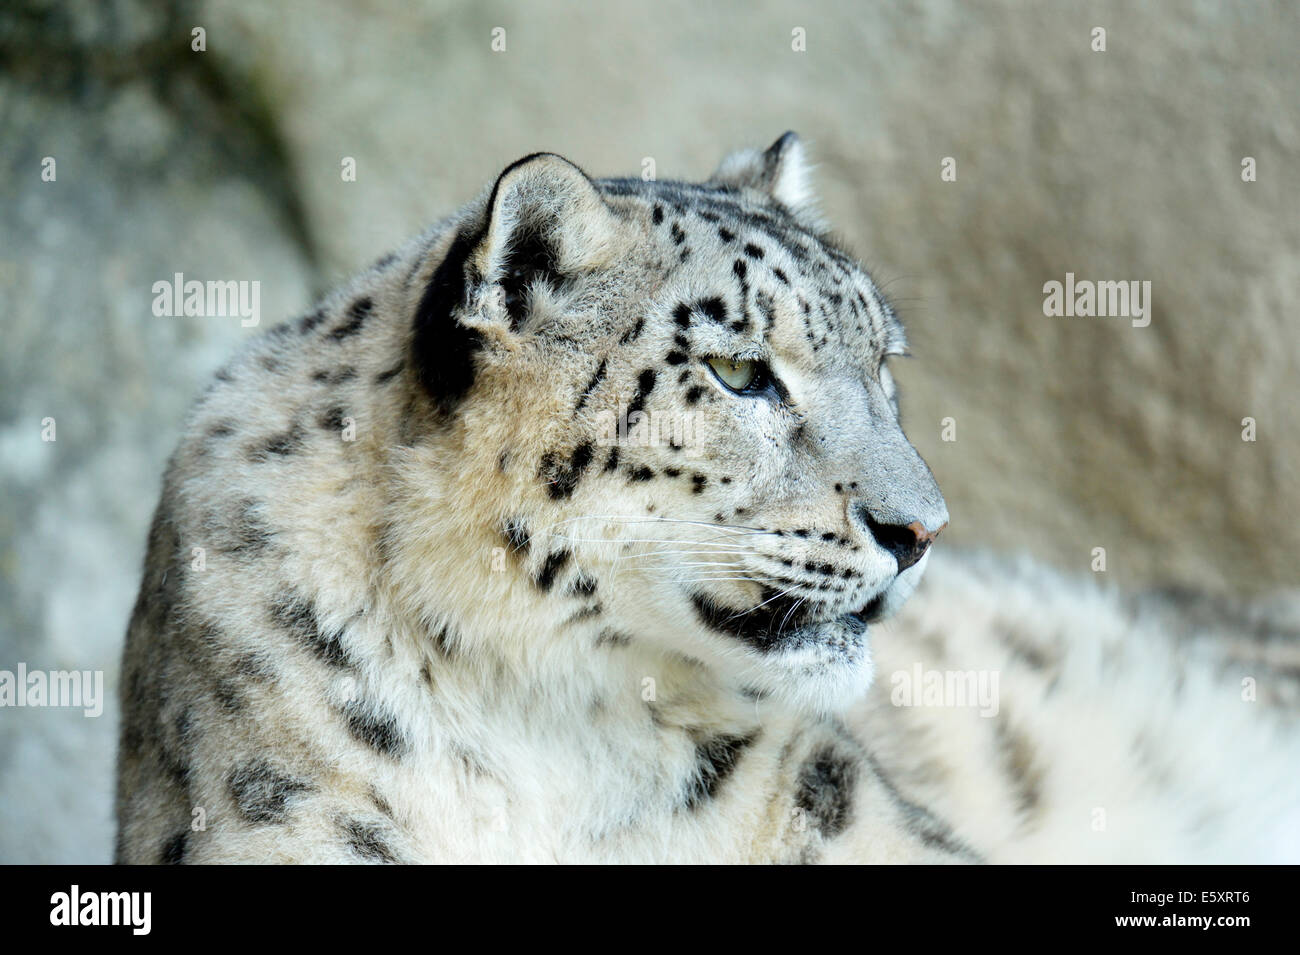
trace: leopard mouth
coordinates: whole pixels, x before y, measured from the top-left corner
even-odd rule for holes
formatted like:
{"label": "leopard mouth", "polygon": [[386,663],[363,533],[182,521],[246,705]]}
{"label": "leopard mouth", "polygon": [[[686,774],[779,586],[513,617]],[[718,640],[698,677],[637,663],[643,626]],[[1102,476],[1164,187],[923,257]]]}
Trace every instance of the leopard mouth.
{"label": "leopard mouth", "polygon": [[738,609],[721,604],[705,594],[697,592],[691,594],[691,600],[698,616],[709,628],[740,640],[755,649],[765,652],[790,649],[813,643],[860,641],[864,638],[870,624],[882,619],[883,591],[859,610],[830,617],[816,617],[802,598],[764,590],[761,602],[752,608]]}
{"label": "leopard mouth", "polygon": [[880,621],[885,615],[883,609],[885,598],[885,591],[878,594],[867,604],[863,608],[845,615],[858,623],[864,628],[873,623]]}

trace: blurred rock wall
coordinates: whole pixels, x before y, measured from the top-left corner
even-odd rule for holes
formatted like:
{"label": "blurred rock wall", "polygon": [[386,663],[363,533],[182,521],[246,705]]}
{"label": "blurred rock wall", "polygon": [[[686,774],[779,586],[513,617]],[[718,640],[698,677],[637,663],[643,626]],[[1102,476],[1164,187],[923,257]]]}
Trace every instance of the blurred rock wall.
{"label": "blurred rock wall", "polygon": [[[947,545],[1026,551],[1066,569],[1088,574],[1094,546],[1107,548],[1107,578],[1127,587],[1168,582],[1245,595],[1297,584],[1300,338],[1290,302],[1300,287],[1300,14],[1291,3],[1040,4],[997,2],[648,4],[384,2],[17,3],[0,10],[0,329],[0,542],[0,667],[104,669],[110,691],[160,473],[189,400],[247,330],[235,318],[154,316],[152,283],[173,277],[260,281],[263,326],[303,309],[313,297],[468,198],[514,158],[542,148],[562,153],[595,175],[638,174],[649,157],[660,178],[703,178],[729,148],[766,144],[790,127],[809,141],[828,217],[889,293],[909,328],[915,360],[898,364],[906,429],[935,470],[953,513]],[[0,709],[0,861],[106,861],[110,853],[115,704],[97,720],[64,710]],[[1077,279],[1150,281],[1152,323],[1043,315],[1044,282]],[[1253,157],[1258,181],[1242,182],[1242,158]],[[42,420],[53,417],[58,440],[41,441]],[[1257,441],[1242,441],[1244,417],[1256,419]],[[41,180],[46,156],[56,160],[56,180]],[[345,158],[356,160],[356,182],[340,175]],[[1093,51],[1095,27],[1105,28],[1106,51]],[[955,160],[955,181],[940,178],[945,157]],[[192,50],[194,28],[203,29],[206,52]]]}

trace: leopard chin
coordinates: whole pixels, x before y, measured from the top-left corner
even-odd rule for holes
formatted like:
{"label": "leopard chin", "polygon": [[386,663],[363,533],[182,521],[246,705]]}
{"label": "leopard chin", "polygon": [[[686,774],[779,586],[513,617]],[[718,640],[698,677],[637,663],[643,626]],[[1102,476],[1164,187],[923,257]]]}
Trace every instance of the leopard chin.
{"label": "leopard chin", "polygon": [[833,715],[860,701],[870,689],[874,681],[875,669],[869,641],[870,628],[852,613],[834,619],[805,624],[789,633],[787,642],[782,649],[765,657],[746,674],[747,684],[761,690],[770,697],[802,712],[824,716]]}

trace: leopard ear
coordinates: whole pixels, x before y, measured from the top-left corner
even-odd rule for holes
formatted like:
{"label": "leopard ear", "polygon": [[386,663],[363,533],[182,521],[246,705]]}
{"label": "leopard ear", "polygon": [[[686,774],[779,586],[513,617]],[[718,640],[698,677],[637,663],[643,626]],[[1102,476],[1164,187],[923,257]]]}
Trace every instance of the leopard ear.
{"label": "leopard ear", "polygon": [[811,171],[803,143],[793,131],[788,131],[766,150],[748,149],[732,153],[725,158],[710,180],[714,184],[756,189],[765,193],[783,205],[794,215],[817,219],[816,200],[811,181]]}
{"label": "leopard ear", "polygon": [[539,153],[525,157],[503,170],[487,199],[482,231],[468,261],[472,281],[476,277],[478,288],[470,288],[467,300],[481,299],[478,320],[490,323],[503,320],[511,332],[519,332],[529,315],[529,299],[541,284],[558,290],[568,277],[612,261],[617,222],[598,190],[582,170],[557,154]]}
{"label": "leopard ear", "polygon": [[533,299],[547,287],[557,290],[576,273],[612,262],[616,257],[617,220],[594,185],[577,166],[555,154],[539,153],[522,158],[503,170],[484,202],[480,202],[461,223],[422,294],[416,312],[412,348],[419,379],[437,406],[449,412],[474,384],[476,354],[491,341],[512,348],[531,317]]}

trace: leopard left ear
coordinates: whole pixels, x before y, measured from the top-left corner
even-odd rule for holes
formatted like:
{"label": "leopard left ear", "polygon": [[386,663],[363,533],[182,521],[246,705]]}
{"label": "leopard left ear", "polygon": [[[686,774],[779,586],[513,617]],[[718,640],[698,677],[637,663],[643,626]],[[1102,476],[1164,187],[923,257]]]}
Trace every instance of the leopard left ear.
{"label": "leopard left ear", "polygon": [[810,168],[803,143],[793,131],[787,131],[766,150],[748,149],[732,153],[725,158],[710,180],[714,184],[756,189],[767,194],[797,216],[817,218],[816,199],[812,186]]}
{"label": "leopard left ear", "polygon": [[486,282],[509,281],[515,273],[553,269],[558,275],[580,271],[608,259],[614,227],[613,217],[593,183],[580,168],[557,154],[535,153],[509,166],[499,177],[487,201],[483,235],[472,259]]}
{"label": "leopard left ear", "polygon": [[518,160],[503,171],[488,194],[470,209],[425,288],[416,310],[412,353],[422,385],[439,408],[449,412],[473,387],[478,352],[492,343],[512,349],[527,332],[537,296],[559,288],[579,273],[616,262],[619,247],[617,220],[593,182],[577,166],[556,154],[536,153]]}

